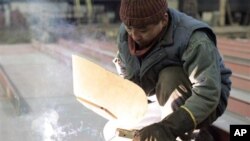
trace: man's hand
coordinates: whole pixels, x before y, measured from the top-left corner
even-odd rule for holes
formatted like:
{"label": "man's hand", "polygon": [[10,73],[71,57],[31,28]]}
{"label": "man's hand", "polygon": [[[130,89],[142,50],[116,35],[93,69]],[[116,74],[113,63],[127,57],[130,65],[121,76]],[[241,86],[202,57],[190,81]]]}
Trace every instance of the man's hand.
{"label": "man's hand", "polygon": [[162,123],[155,123],[153,124],[143,128],[136,133],[133,139],[133,141],[175,141],[176,137],[170,132],[170,130],[162,125],[160,124]]}
{"label": "man's hand", "polygon": [[151,125],[145,127],[138,131],[135,135],[133,141],[175,141],[177,136],[181,136],[188,132],[192,131],[196,126],[195,122],[190,115],[185,109],[182,107],[175,111],[171,114],[164,118],[161,122],[155,123]]}
{"label": "man's hand", "polygon": [[114,58],[112,62],[114,63],[118,74],[122,77],[125,78],[127,76],[126,72],[126,68],[124,63],[118,58],[116,58],[118,57]]}

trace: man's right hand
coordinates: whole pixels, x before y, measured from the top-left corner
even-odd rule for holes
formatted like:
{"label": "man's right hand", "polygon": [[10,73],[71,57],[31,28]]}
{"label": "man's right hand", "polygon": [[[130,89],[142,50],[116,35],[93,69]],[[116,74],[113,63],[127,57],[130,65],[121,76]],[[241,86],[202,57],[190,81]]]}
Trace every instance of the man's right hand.
{"label": "man's right hand", "polygon": [[160,123],[154,123],[154,124],[147,126],[138,131],[135,135],[133,139],[133,141],[175,141],[176,138],[170,130],[168,130],[168,128]]}
{"label": "man's right hand", "polygon": [[143,128],[136,133],[134,137],[133,141],[175,141],[177,136],[181,136],[188,132],[192,131],[196,126],[192,118],[189,114],[185,109],[184,107],[180,107],[179,109],[175,111],[171,114],[166,117],[161,121],[157,123],[152,124]]}

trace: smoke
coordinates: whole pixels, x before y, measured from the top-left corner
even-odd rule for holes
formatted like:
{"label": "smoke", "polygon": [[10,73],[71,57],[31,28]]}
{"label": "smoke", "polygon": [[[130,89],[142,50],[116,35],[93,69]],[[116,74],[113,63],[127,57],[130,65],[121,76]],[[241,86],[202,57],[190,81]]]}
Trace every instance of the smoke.
{"label": "smoke", "polygon": [[98,135],[98,131],[96,130],[94,130],[89,127],[84,127],[84,125],[83,121],[80,121],[80,125],[77,128],[73,129],[73,127],[72,123],[67,123],[62,126],[60,126],[59,119],[60,117],[57,111],[51,109],[43,113],[38,117],[32,121],[32,130],[42,136],[42,140],[45,141],[63,141],[66,137],[73,136],[78,136],[79,133],[84,132],[89,132],[92,136],[96,136]]}
{"label": "smoke", "polygon": [[[19,90],[27,102],[31,109],[29,113],[16,118],[11,121],[8,119],[0,123],[2,128],[0,135],[0,140],[15,140],[38,141],[55,141],[82,140],[89,141],[93,140],[97,141],[102,139],[102,127],[104,120],[84,109],[84,107],[77,106],[78,102],[74,98],[72,94],[72,78],[68,68],[65,69],[65,66],[57,65],[57,61],[54,61],[50,58],[43,57],[40,53],[34,52],[34,54],[27,54],[33,52],[27,52],[24,54],[19,54],[26,59],[21,62],[17,61],[19,72],[13,71],[15,80],[21,80],[19,87],[24,89]],[[17,0],[18,5],[13,2],[13,6],[21,6],[20,11],[24,14],[34,39],[44,42],[53,42],[57,40],[57,38],[66,38],[75,39],[79,38],[77,31],[77,27],[73,24],[69,23],[63,18],[59,18],[61,13],[65,12],[67,4],[65,3],[54,3],[47,0],[28,0],[24,3],[23,1],[19,2]],[[84,35],[89,37],[89,32]],[[59,111],[57,107],[63,108]],[[15,75],[21,73],[23,75]],[[6,126],[2,126],[3,122]],[[2,130],[8,132],[6,134]],[[18,128],[16,127],[21,127],[22,129]]]}
{"label": "smoke", "polygon": [[43,140],[46,141],[53,141],[53,138],[58,138],[58,132],[62,132],[60,128],[57,127],[57,124],[59,117],[56,111],[49,111],[45,113],[40,117],[36,119],[32,122],[32,129],[37,132],[42,134],[43,136]]}
{"label": "smoke", "polygon": [[31,31],[32,37],[36,40],[44,42],[53,42],[57,40],[59,38],[75,38],[76,30],[77,32],[75,25],[71,24],[67,21],[67,13],[69,9],[68,4],[65,2],[59,2],[61,3],[56,2],[52,2],[48,0],[41,0],[43,1],[35,0],[27,0],[28,5],[27,10],[28,8],[27,15],[27,20]]}

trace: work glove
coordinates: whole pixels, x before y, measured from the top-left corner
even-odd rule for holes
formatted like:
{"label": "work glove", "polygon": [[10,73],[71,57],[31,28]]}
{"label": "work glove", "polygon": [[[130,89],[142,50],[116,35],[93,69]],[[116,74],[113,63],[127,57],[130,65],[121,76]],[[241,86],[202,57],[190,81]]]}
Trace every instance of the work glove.
{"label": "work glove", "polygon": [[158,123],[154,123],[154,124],[148,126],[142,129],[138,132],[136,133],[134,138],[133,141],[175,141],[176,136],[173,134],[169,128],[164,127]]}
{"label": "work glove", "polygon": [[187,110],[181,107],[176,111],[171,114],[165,118],[160,122],[152,124],[143,128],[136,133],[135,134],[133,141],[175,141],[178,136],[182,136],[183,135],[187,132],[192,131],[195,127],[195,122],[191,117],[191,116],[187,111]]}

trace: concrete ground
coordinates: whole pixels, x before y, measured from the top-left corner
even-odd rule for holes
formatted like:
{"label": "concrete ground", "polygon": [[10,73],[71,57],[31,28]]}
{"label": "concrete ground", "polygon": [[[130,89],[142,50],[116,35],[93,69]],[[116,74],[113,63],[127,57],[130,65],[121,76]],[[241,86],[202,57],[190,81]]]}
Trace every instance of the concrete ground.
{"label": "concrete ground", "polygon": [[[19,140],[28,141],[103,141],[102,129],[106,121],[106,120],[87,109],[78,102],[73,95],[72,76],[71,68],[49,56],[35,49],[29,44],[19,44],[17,45],[0,45],[0,63],[18,91],[18,95],[20,98],[20,103],[19,107],[15,107],[11,102],[11,98],[4,93],[3,87],[0,87],[0,140],[9,141],[21,141]],[[21,109],[18,114],[17,108]]]}

